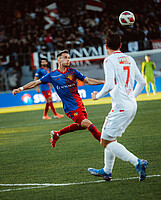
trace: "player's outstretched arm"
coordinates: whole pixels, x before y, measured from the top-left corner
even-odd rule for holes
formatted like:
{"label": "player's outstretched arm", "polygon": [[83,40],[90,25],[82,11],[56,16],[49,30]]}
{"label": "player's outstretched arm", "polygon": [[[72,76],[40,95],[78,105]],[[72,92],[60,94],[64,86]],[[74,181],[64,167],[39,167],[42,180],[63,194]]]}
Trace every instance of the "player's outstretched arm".
{"label": "player's outstretched arm", "polygon": [[[40,93],[40,89],[39,85],[35,87],[37,88],[36,89],[37,93]],[[35,76],[34,79],[34,81],[38,80],[39,78]]]}
{"label": "player's outstretched arm", "polygon": [[103,80],[99,80],[86,77],[85,78],[83,82],[88,84],[89,85],[96,85],[103,84],[106,82]]}
{"label": "player's outstretched arm", "polygon": [[41,84],[41,81],[39,80],[35,80],[37,81],[32,81],[25,85],[19,88],[13,90],[12,93],[14,96],[23,90],[31,89],[36,87],[37,86]]}

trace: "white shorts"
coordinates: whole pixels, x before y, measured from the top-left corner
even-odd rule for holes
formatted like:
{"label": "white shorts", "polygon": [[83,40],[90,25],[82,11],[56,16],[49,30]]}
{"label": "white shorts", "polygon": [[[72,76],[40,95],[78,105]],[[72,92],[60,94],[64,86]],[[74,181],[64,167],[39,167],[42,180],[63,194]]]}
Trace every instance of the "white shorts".
{"label": "white shorts", "polygon": [[137,108],[135,106],[133,109],[125,111],[124,110],[116,111],[111,110],[107,117],[106,117],[102,130],[101,138],[107,140],[114,140],[118,137],[121,137],[125,130],[128,126],[133,120],[135,116]]}

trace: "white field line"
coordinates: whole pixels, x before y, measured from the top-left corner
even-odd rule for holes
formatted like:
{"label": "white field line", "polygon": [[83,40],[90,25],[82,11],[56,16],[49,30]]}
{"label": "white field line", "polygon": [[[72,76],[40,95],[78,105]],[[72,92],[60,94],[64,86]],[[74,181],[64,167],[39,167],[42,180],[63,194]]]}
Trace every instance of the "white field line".
{"label": "white field line", "polygon": [[[0,190],[0,192],[5,192],[17,190],[30,189],[42,188],[46,187],[55,186],[53,187],[63,186],[78,185],[89,184],[94,183],[98,183],[105,182],[105,180],[100,180],[96,181],[89,181],[85,182],[71,183],[58,184],[50,183],[44,183],[40,184],[38,183],[34,183],[18,184],[0,184],[0,186],[12,187],[19,186],[35,186],[33,187],[28,187],[16,188],[10,189]],[[139,179],[139,177],[131,177],[129,178],[125,178],[111,179],[112,183],[114,181],[122,181],[135,179]],[[161,175],[150,175],[145,178],[160,177],[161,177]]]}
{"label": "white field line", "polygon": [[14,191],[23,190],[30,189],[34,189],[37,188],[35,189],[40,188],[50,187],[48,186],[38,186],[36,187],[30,187],[18,188],[12,189],[0,190],[0,192],[5,192]]}

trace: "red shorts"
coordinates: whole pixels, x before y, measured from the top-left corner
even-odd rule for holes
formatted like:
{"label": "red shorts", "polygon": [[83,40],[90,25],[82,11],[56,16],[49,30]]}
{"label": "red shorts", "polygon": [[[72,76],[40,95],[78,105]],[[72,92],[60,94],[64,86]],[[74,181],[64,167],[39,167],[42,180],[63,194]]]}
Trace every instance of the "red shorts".
{"label": "red shorts", "polygon": [[85,119],[87,119],[87,113],[85,109],[86,108],[79,108],[73,111],[69,111],[71,112],[66,113],[67,116],[72,119],[72,120],[80,125],[81,125],[81,122]]}
{"label": "red shorts", "polygon": [[47,91],[42,91],[42,93],[45,98],[46,99],[50,97],[51,97],[51,90],[45,90]]}

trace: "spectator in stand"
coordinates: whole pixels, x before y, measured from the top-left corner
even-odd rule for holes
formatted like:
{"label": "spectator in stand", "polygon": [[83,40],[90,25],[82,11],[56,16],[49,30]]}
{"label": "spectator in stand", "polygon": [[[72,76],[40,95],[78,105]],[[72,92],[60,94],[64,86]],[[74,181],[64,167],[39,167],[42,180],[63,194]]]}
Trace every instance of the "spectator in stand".
{"label": "spectator in stand", "polygon": [[82,25],[80,23],[77,28],[77,30],[82,34],[80,35],[84,35],[84,29]]}
{"label": "spectator in stand", "polygon": [[118,25],[115,32],[115,34],[118,34],[122,36],[124,35],[124,33],[120,28]]}
{"label": "spectator in stand", "polygon": [[161,39],[161,23],[159,23],[158,28],[159,26],[159,31],[160,37]]}
{"label": "spectator in stand", "polygon": [[20,76],[19,72],[15,69],[12,69],[14,70],[10,72],[8,76],[9,89],[11,90],[16,87],[19,87],[20,83]]}
{"label": "spectator in stand", "polygon": [[75,34],[71,32],[69,36],[67,38],[65,43],[64,48],[67,49],[69,48],[74,49],[74,45],[76,40],[76,38]]}
{"label": "spectator in stand", "polygon": [[0,90],[3,90],[4,88],[4,80],[5,70],[6,70],[4,65],[2,65],[2,60],[0,60]]}
{"label": "spectator in stand", "polygon": [[53,52],[54,51],[53,42],[53,37],[49,34],[46,33],[46,37],[45,35],[44,41],[45,41],[48,48],[48,52],[49,51]]}
{"label": "spectator in stand", "polygon": [[10,55],[11,53],[14,57],[16,63],[18,60],[18,56],[20,45],[19,41],[15,38],[11,38],[11,39],[9,43],[9,47]]}
{"label": "spectator in stand", "polygon": [[[144,49],[149,47],[149,40],[154,39],[158,39],[161,37],[160,14],[160,4],[153,1],[147,1],[136,2],[132,10],[135,14],[136,18],[136,22],[131,30],[125,28],[121,26],[117,30],[118,24],[118,13],[120,13],[122,9],[117,1],[113,2],[110,8],[107,6],[107,2],[103,2],[106,4],[104,11],[100,13],[98,12],[85,10],[84,1],[75,2],[71,0],[62,4],[61,1],[56,1],[58,10],[59,18],[54,23],[52,30],[48,28],[47,33],[43,31],[45,23],[44,16],[44,7],[51,3],[49,2],[40,0],[31,2],[27,1],[24,2],[17,0],[15,4],[11,4],[10,1],[2,1],[0,9],[1,14],[0,19],[0,41],[6,44],[9,40],[9,50],[8,55],[14,55],[15,60],[17,60],[17,55],[22,49],[19,41],[21,37],[22,33],[26,33],[25,37],[27,41],[27,46],[31,46],[31,48],[27,48],[28,53],[36,51],[38,45],[36,41],[38,36],[44,51],[51,51],[65,49],[64,44],[71,33],[75,35],[75,42],[71,42],[68,46],[69,49],[75,46],[79,48],[84,47],[92,46],[96,45],[96,41],[92,39],[90,42],[91,34],[93,39],[95,37],[100,39],[102,30],[107,31],[107,29],[113,29],[125,36],[125,40],[123,41],[124,47],[130,41],[136,41],[138,35],[138,31],[136,31],[136,36],[134,30],[137,30],[139,24],[139,32],[144,32],[145,35],[144,40]],[[126,6],[130,9],[133,4],[132,0],[129,0]],[[77,32],[81,32],[82,36],[78,35]],[[71,26],[73,29],[73,25],[75,29],[71,31]],[[140,33],[139,33],[139,37],[143,38]],[[140,12],[140,7],[144,8]],[[93,33],[97,34],[94,37]],[[124,2],[122,6],[125,6]]]}

